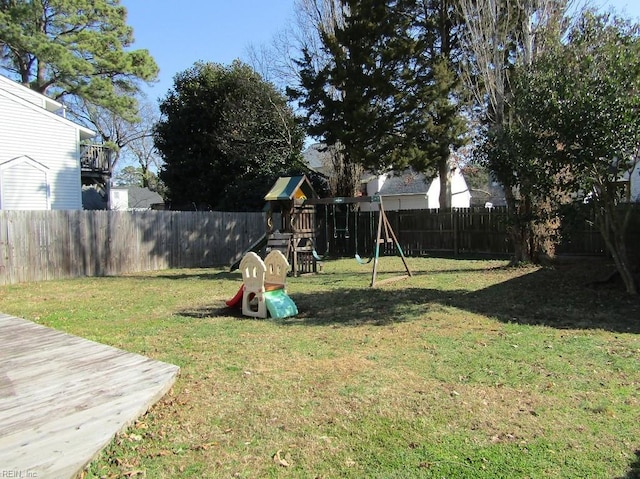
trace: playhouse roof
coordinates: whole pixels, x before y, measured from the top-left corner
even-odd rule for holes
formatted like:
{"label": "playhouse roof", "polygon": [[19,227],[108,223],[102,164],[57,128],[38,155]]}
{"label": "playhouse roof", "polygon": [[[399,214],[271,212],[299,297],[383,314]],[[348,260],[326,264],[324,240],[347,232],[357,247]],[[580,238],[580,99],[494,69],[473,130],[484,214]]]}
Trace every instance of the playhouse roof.
{"label": "playhouse roof", "polygon": [[285,177],[280,177],[267,194],[264,199],[270,201],[317,198],[317,195],[310,182],[304,174],[303,176]]}

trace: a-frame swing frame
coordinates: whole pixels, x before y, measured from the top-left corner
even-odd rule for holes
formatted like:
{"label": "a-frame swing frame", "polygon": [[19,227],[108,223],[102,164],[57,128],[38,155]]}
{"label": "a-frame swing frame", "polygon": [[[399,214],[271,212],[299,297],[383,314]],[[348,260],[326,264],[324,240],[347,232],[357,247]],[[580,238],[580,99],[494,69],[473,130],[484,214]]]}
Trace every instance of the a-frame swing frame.
{"label": "a-frame swing frame", "polygon": [[[413,275],[407,263],[406,258],[385,212],[381,198],[378,197],[379,209],[379,214],[376,239],[374,250],[375,251],[374,255],[372,276],[370,286],[373,287],[377,284],[381,284],[404,279]],[[407,274],[401,276],[393,277],[377,282],[378,265],[380,254],[380,245],[387,242],[393,242],[401,258]],[[381,236],[384,229],[384,240]]]}
{"label": "a-frame swing frame", "polygon": [[[324,204],[348,204],[370,202],[379,204],[377,233],[374,248],[373,267],[370,287],[404,279],[412,275],[405,256],[393,229],[388,219],[384,209],[381,197],[378,195],[373,196],[351,197],[317,198],[305,200],[305,204],[313,205]],[[393,242],[402,260],[406,273],[401,276],[387,278],[377,282],[378,267],[380,252],[380,246],[388,242]]]}

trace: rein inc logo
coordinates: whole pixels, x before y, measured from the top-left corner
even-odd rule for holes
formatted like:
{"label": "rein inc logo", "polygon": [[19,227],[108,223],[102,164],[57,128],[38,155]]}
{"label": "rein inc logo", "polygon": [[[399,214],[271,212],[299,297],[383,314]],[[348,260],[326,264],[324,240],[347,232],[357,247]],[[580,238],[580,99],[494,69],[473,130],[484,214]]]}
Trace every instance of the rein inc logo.
{"label": "rein inc logo", "polygon": [[0,478],[10,478],[14,479],[25,478],[37,478],[38,476],[37,472],[29,470],[9,469],[0,469]]}

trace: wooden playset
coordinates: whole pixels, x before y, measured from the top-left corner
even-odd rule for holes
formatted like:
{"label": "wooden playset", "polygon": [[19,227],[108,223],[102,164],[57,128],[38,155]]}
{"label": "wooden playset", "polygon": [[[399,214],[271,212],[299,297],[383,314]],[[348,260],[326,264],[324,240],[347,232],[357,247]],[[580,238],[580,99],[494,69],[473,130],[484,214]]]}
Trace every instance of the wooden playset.
{"label": "wooden playset", "polygon": [[[357,208],[356,204],[368,202],[377,204],[378,219],[377,224],[377,233],[374,243],[372,257],[367,261],[363,261],[356,252],[355,257],[362,265],[373,261],[373,269],[370,287],[381,283],[377,279],[380,248],[387,244],[395,246],[403,262],[406,274],[400,277],[388,279],[384,281],[396,280],[412,275],[401,247],[385,212],[380,196],[318,198],[308,178],[304,176],[280,177],[264,198],[267,203],[267,225],[265,235],[247,249],[254,252],[265,248],[266,252],[279,251],[292,267],[291,271],[294,276],[309,273],[316,273],[323,258],[316,253],[316,206],[324,205],[325,238],[327,245],[324,255],[328,256],[329,235],[328,226],[329,207],[333,207],[333,232],[335,239],[340,233],[345,241],[349,241],[349,211]],[[342,229],[337,227],[336,218],[336,207],[344,207],[346,216]],[[244,259],[231,265],[231,270],[236,269]],[[355,232],[357,237],[357,219],[355,219]],[[374,219],[372,215],[372,232]]]}
{"label": "wooden playset", "polygon": [[317,273],[317,262],[313,255],[316,229],[315,221],[315,207],[305,203],[310,199],[316,199],[317,195],[310,182],[306,176],[280,177],[264,198],[268,202],[267,217],[266,246],[267,252],[276,249],[281,251],[289,260],[292,266],[292,273],[297,276],[307,273]]}

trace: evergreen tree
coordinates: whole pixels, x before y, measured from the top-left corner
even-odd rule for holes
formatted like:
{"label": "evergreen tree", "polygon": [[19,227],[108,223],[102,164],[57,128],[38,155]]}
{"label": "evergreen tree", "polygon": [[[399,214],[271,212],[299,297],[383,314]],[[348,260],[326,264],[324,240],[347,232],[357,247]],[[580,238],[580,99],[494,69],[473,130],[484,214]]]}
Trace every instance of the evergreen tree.
{"label": "evergreen tree", "polygon": [[301,89],[289,92],[307,110],[307,126],[309,134],[323,139],[329,146],[338,146],[350,163],[357,163],[370,170],[378,172],[410,166],[433,176],[442,168],[444,181],[449,178],[448,162],[450,149],[460,145],[465,126],[460,114],[460,105],[456,95],[457,77],[452,58],[456,22],[455,11],[447,0],[424,2],[414,0],[343,0],[344,25],[337,28],[333,34],[325,33],[322,38],[325,49],[332,61],[319,71],[313,68],[314,60],[307,51],[301,63]]}
{"label": "evergreen tree", "polygon": [[303,133],[283,95],[245,64],[236,61],[229,67],[211,63],[197,63],[191,68],[175,76],[173,87],[161,102],[160,109],[162,116],[155,129],[155,144],[165,162],[159,176],[168,189],[168,199],[174,208],[208,208],[240,211],[261,209],[264,204],[263,198],[278,176],[304,172],[301,156]]}
{"label": "evergreen tree", "polygon": [[323,49],[331,61],[316,72],[315,60],[307,50],[300,64],[301,88],[288,92],[307,111],[306,124],[308,134],[322,139],[327,145],[336,147],[343,153],[345,162],[359,164],[372,170],[386,169],[391,162],[391,156],[395,150],[393,146],[399,137],[394,118],[394,89],[384,68],[392,68],[385,57],[389,55],[384,50],[384,43],[394,38],[396,29],[386,4],[377,0],[351,1],[344,0],[343,4],[345,21],[343,26],[336,27],[334,32],[322,32]]}
{"label": "evergreen tree", "polygon": [[126,24],[126,10],[118,0],[0,0],[0,67],[12,75],[24,85],[58,100],[62,100],[66,95],[75,95],[97,106],[105,108],[128,119],[134,119],[137,110],[135,94],[138,90],[137,82],[155,80],[159,69],[147,50],[130,50],[133,40],[133,29]]}
{"label": "evergreen tree", "polygon": [[401,91],[402,113],[407,116],[406,129],[403,137],[409,141],[409,146],[405,149],[409,164],[418,171],[438,174],[440,181],[440,209],[451,208],[451,173],[453,166],[450,160],[451,152],[467,143],[467,123],[462,114],[463,102],[461,91],[460,66],[461,57],[460,40],[463,21],[457,11],[454,0],[400,0],[405,17],[411,19],[409,26],[404,32],[411,47],[412,54],[403,72],[401,86],[397,89]]}

